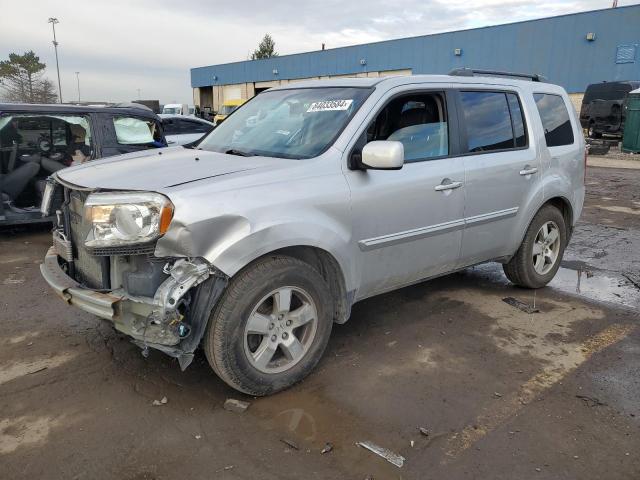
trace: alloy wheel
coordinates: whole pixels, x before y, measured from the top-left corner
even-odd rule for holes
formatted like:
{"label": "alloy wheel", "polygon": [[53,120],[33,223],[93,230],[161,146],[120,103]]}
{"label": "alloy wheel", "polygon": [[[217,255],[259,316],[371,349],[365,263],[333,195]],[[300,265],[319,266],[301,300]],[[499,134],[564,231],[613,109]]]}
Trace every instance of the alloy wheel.
{"label": "alloy wheel", "polygon": [[542,225],[537,234],[533,245],[532,258],[534,268],[536,272],[541,275],[545,275],[553,269],[559,256],[561,239],[559,228],[556,223],[552,221],[548,221]]}
{"label": "alloy wheel", "polygon": [[251,365],[262,373],[279,373],[290,369],[302,359],[308,351],[312,344],[316,334],[318,323],[317,309],[310,295],[304,290],[298,287],[284,286],[271,292],[261,299],[253,309],[245,325],[244,332],[244,350]]}

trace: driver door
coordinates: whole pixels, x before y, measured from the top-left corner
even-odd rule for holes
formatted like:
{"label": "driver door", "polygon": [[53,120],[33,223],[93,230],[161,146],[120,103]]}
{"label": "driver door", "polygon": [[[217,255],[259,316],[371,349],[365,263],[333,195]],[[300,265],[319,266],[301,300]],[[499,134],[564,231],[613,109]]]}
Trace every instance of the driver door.
{"label": "driver door", "polygon": [[[353,235],[358,247],[361,283],[357,298],[363,298],[453,270],[458,266],[464,221],[464,159],[458,156],[457,127],[456,115],[448,115],[449,96],[446,91],[418,90],[414,87],[410,92],[392,94],[363,134],[355,150],[372,140],[394,140],[402,142],[405,150],[405,162],[402,169],[393,171],[371,170],[348,170],[346,176],[352,192]],[[436,139],[432,132],[440,132]]]}

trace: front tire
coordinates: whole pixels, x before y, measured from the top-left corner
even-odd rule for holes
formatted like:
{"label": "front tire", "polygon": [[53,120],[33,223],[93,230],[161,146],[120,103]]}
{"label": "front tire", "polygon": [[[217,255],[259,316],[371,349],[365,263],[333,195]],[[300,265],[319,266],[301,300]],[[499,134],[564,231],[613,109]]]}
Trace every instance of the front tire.
{"label": "front tire", "polygon": [[515,255],[508,263],[503,265],[504,273],[511,282],[519,286],[529,288],[540,288],[548,284],[554,277],[560,265],[567,241],[565,220],[559,209],[552,205],[546,205],[541,208],[535,216],[528,228],[522,243]]}
{"label": "front tire", "polygon": [[332,326],[332,298],[326,282],[314,268],[299,260],[284,256],[270,256],[259,260],[236,275],[212,312],[205,336],[204,349],[210,365],[220,378],[232,387],[244,393],[256,396],[269,395],[287,388],[300,381],[308,375],[318,363],[327,345]]}

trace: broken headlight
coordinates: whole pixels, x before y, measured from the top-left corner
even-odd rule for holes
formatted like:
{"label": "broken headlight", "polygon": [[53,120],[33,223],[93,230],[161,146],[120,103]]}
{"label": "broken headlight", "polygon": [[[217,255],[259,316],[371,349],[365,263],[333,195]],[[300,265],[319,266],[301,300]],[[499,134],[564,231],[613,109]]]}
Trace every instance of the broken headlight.
{"label": "broken headlight", "polygon": [[85,221],[91,225],[84,245],[91,248],[110,247],[143,243],[153,241],[165,233],[168,228],[173,215],[173,205],[168,198],[160,194],[152,192],[123,192],[119,193],[91,193],[86,200],[84,209]]}

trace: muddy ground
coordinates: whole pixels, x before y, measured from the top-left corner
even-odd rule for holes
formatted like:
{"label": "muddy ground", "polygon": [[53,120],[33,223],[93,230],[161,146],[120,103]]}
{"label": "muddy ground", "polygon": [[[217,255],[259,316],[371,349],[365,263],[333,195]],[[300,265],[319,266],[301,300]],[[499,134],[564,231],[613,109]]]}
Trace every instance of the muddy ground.
{"label": "muddy ground", "polygon": [[[157,352],[144,359],[139,349],[111,329],[107,323],[62,304],[40,278],[38,265],[51,241],[43,229],[0,233],[0,477],[4,479],[397,479],[640,479],[640,290],[629,281],[640,273],[640,170],[594,168],[589,170],[587,207],[567,253],[563,269],[550,287],[534,292],[515,288],[506,282],[498,265],[483,266],[361,302],[346,325],[336,326],[323,362],[305,382],[281,394],[259,400],[242,396],[227,387],[210,370],[202,354],[186,372],[181,372],[175,361]],[[354,444],[369,440],[406,457],[400,469]],[[244,414],[228,412],[221,407],[229,396],[252,402]],[[536,306],[541,313],[527,314],[501,301],[507,295]],[[332,452],[320,454],[327,441],[333,445]],[[166,396],[166,405],[151,405]],[[429,436],[422,435],[417,427],[427,428]]]}

